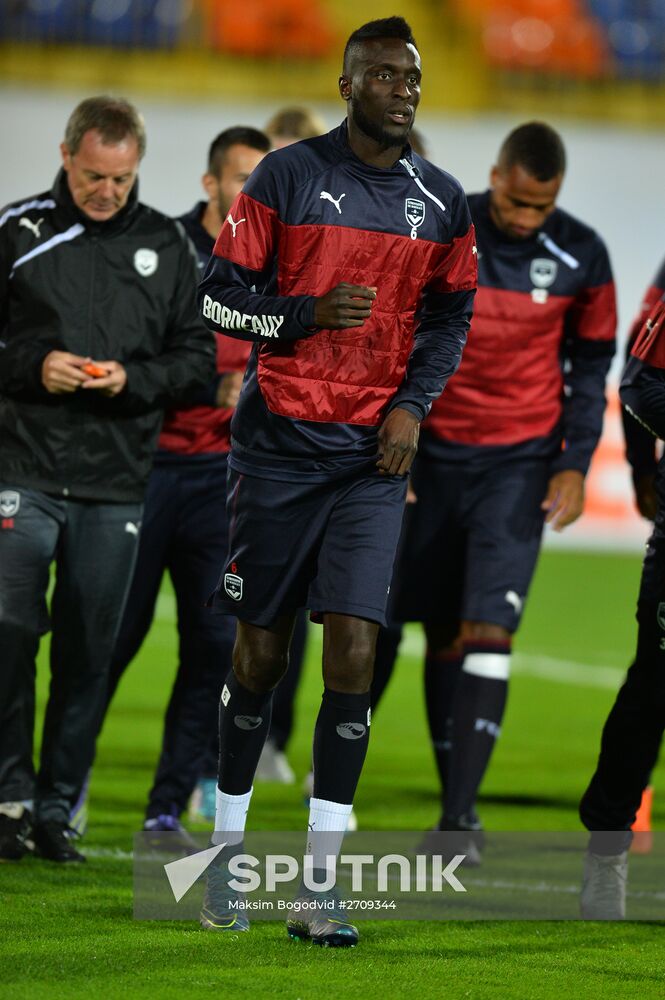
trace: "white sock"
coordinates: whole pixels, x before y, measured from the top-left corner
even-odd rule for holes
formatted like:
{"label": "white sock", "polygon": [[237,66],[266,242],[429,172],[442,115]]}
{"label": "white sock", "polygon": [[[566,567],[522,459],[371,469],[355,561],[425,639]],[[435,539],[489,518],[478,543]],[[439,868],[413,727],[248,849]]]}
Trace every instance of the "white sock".
{"label": "white sock", "polygon": [[215,829],[211,838],[211,843],[215,845],[224,842],[229,845],[234,845],[242,842],[245,828],[248,809],[253,791],[253,787],[246,793],[238,795],[233,795],[222,792],[218,787],[216,791],[216,802]]}
{"label": "white sock", "polygon": [[0,814],[6,816],[11,819],[20,819],[23,814],[24,806],[21,801],[9,801],[0,803]]}
{"label": "white sock", "polygon": [[311,797],[309,808],[307,854],[312,856],[312,868],[326,869],[330,868],[330,862],[326,859],[332,856],[336,859],[340,852],[352,808],[352,804],[343,804]]}

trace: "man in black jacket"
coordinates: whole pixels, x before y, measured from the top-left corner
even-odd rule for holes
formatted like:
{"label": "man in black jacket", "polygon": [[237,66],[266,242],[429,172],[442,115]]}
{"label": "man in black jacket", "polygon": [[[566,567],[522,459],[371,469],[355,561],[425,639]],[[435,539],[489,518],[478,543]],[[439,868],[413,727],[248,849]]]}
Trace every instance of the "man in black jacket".
{"label": "man in black jacket", "polygon": [[[81,861],[68,830],[68,817],[94,753],[94,741],[105,702],[108,667],[135,556],[144,492],[165,404],[209,380],[214,370],[214,342],[197,317],[195,302],[196,261],[181,226],[138,202],[137,172],[145,147],[144,122],[128,102],[101,96],[83,101],[70,116],[61,150],[64,164],[51,191],[10,206],[0,214],[0,689],[0,857],[19,859],[29,846],[34,802],[33,841],[41,855],[56,861]],[[40,635],[52,628],[50,697],[46,711],[39,772],[35,778],[32,760],[35,658]],[[57,573],[49,620],[46,601],[50,564],[56,560]]]}

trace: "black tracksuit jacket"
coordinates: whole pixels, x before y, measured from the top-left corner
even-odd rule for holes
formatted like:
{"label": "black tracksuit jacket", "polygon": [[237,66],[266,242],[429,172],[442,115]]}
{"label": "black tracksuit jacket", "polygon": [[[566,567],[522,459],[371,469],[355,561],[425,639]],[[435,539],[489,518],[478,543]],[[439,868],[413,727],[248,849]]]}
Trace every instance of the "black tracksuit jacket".
{"label": "black tracksuit jacket", "polygon": [[[65,173],[61,170],[51,191],[10,205],[0,212],[0,483],[37,489],[66,498],[129,503],[142,499],[165,407],[214,377],[215,341],[199,319],[195,302],[197,267],[194,252],[180,224],[139,202],[136,185],[126,206],[107,223],[95,223],[78,210],[71,197]],[[43,358],[53,349],[122,363],[127,373],[127,385],[116,397],[108,398],[90,389],[64,394],[49,394],[40,381]]]}

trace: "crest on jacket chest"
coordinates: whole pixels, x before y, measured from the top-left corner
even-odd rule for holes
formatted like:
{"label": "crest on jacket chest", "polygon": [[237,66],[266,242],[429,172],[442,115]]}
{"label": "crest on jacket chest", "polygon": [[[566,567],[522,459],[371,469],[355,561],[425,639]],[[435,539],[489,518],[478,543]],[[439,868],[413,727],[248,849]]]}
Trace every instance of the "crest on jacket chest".
{"label": "crest on jacket chest", "polygon": [[558,271],[558,265],[556,261],[548,258],[535,258],[531,261],[529,275],[533,287],[531,291],[531,297],[534,303],[539,304],[545,304],[549,296],[548,288],[553,284],[556,279]]}
{"label": "crest on jacket chest", "polygon": [[423,225],[425,219],[426,207],[423,200],[412,198],[405,198],[405,215],[407,222],[411,227],[410,237],[414,240],[417,238],[417,229]]}

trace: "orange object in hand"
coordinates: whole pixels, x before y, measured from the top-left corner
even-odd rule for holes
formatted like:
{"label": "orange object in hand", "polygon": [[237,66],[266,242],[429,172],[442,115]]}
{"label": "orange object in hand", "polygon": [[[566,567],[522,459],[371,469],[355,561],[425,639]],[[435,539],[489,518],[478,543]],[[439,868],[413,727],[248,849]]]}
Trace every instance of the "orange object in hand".
{"label": "orange object in hand", "polygon": [[98,378],[105,377],[109,374],[107,370],[91,362],[81,365],[81,370],[92,378]]}

